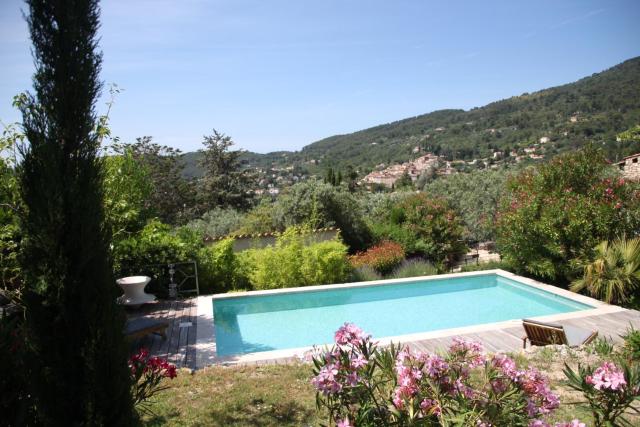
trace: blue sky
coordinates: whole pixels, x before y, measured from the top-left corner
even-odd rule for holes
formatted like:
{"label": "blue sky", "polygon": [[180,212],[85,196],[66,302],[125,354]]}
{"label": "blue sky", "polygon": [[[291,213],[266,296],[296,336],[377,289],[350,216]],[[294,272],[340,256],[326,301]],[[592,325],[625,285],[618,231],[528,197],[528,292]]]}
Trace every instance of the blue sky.
{"label": "blue sky", "polygon": [[[473,108],[495,100],[577,80],[640,54],[640,1],[481,1],[271,0],[104,0],[102,6],[101,46],[104,56],[102,79],[125,88],[115,102],[111,117],[112,131],[126,141],[149,134],[158,142],[190,151],[200,148],[202,137],[214,128],[232,136],[238,147],[260,152],[297,149],[316,140],[444,108]],[[5,123],[20,119],[11,106],[11,96],[30,87],[33,68],[26,25],[20,15],[20,0],[0,0],[0,117]],[[104,98],[97,107],[104,112]]]}

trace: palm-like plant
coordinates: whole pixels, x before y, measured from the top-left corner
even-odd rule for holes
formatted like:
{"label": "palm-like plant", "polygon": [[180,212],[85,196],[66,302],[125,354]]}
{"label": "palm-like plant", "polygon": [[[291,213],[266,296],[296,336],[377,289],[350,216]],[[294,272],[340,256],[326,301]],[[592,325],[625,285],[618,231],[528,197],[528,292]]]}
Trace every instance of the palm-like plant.
{"label": "palm-like plant", "polygon": [[582,265],[583,271],[583,277],[574,281],[571,286],[571,290],[578,292],[586,289],[589,294],[608,303],[625,303],[629,301],[635,290],[640,289],[640,238],[629,239],[621,238],[612,242],[604,241],[596,246],[594,259]]}

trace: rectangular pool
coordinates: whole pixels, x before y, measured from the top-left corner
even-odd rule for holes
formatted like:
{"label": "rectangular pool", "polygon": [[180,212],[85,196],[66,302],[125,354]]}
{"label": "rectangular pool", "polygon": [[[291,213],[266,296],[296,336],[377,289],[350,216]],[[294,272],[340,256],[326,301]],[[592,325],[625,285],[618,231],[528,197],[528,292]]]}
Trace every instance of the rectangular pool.
{"label": "rectangular pool", "polygon": [[382,283],[310,290],[298,288],[270,294],[224,295],[213,297],[213,304],[216,350],[217,356],[225,356],[328,344],[333,341],[333,333],[345,322],[353,322],[376,338],[391,337],[424,332],[591,309],[592,306],[520,282],[494,273],[468,276],[440,278],[434,277],[402,282],[386,281]]}

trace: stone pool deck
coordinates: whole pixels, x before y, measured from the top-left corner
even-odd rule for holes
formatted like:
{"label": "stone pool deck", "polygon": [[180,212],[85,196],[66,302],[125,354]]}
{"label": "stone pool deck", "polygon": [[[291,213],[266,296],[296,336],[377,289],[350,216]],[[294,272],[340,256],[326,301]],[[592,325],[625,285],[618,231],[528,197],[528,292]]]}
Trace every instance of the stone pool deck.
{"label": "stone pool deck", "polygon": [[[160,301],[129,313],[129,317],[147,316],[166,320],[169,324],[166,340],[152,334],[133,342],[131,346],[132,352],[142,347],[148,348],[152,355],[164,357],[179,367],[198,369],[215,364],[227,365],[244,364],[271,364],[288,363],[299,360],[305,354],[302,349],[293,356],[291,350],[275,351],[232,357],[219,358],[215,356],[215,337],[212,319],[208,316],[206,306],[211,304],[211,295],[177,301]],[[521,351],[524,332],[520,320],[518,320],[438,331],[412,336],[403,336],[402,342],[417,350],[424,351],[436,351],[446,348],[454,337],[458,336],[482,342],[488,352]],[[615,306],[603,305],[595,309],[552,316],[555,322],[598,331],[600,337],[605,337],[614,342],[622,342],[620,337],[631,325],[640,330],[640,311],[630,310]],[[389,340],[382,340],[380,344],[385,345]]]}

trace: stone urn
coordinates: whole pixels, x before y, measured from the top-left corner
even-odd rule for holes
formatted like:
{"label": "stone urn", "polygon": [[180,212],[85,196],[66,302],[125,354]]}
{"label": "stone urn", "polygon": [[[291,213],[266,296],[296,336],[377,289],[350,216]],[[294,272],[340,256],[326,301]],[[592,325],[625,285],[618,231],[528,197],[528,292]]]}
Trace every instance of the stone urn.
{"label": "stone urn", "polygon": [[146,276],[132,276],[121,278],[116,280],[116,283],[121,287],[124,292],[125,293],[116,300],[120,304],[136,308],[143,304],[152,302],[156,299],[155,295],[145,293],[144,290],[145,286],[150,282],[151,278]]}

